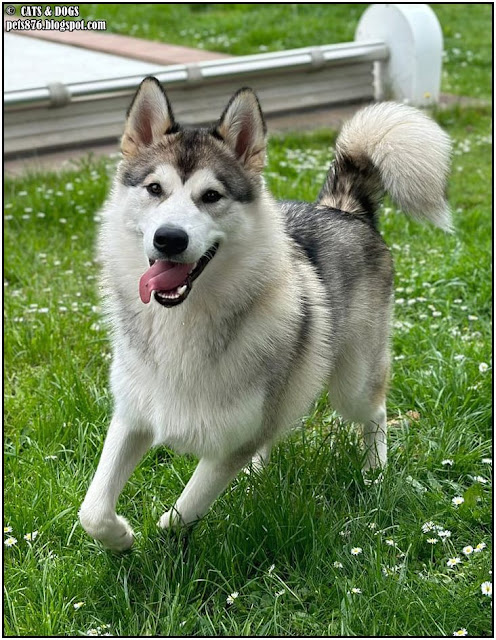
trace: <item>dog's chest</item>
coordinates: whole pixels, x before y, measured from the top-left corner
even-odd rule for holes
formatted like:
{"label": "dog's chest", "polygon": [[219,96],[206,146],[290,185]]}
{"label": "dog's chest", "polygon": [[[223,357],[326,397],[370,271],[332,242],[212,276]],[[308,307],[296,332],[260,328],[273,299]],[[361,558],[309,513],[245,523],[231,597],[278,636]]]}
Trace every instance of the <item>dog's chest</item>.
{"label": "dog's chest", "polygon": [[163,443],[182,452],[189,452],[198,455],[213,455],[234,450],[247,442],[260,427],[265,394],[263,380],[245,355],[251,350],[243,340],[231,346],[229,337],[221,331],[214,331],[206,324],[192,328],[182,323],[160,332],[152,329],[147,332],[146,349],[142,349],[124,337],[117,341],[112,371],[112,388],[117,408],[124,412],[131,421],[153,431],[156,444]]}

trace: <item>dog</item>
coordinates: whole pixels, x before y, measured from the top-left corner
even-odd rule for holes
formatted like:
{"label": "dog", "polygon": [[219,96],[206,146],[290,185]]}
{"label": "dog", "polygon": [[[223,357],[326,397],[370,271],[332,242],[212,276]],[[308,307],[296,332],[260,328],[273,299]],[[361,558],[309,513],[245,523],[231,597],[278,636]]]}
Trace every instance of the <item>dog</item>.
{"label": "dog", "polygon": [[78,516],[88,534],[116,552],[126,550],[133,544],[133,532],[127,521],[116,513],[117,499],[132,471],[150,447],[162,445],[199,457],[199,464],[174,505],[158,521],[161,528],[189,525],[200,519],[237,474],[252,461],[255,469],[267,463],[272,445],[303,416],[326,387],[331,405],[346,419],[363,424],[364,472],[383,469],[387,460],[386,396],[390,364],[393,269],[391,254],[377,229],[378,208],[386,191],[403,211],[450,231],[452,218],[444,195],[450,157],[450,138],[426,115],[412,107],[390,102],[367,105],[345,124],[336,142],[335,157],[315,203],[274,200],[265,186],[266,126],[257,95],[249,88],[240,89],[228,103],[217,124],[209,128],[184,128],[176,122],[168,97],[158,80],[147,76],[140,85],[128,111],[121,146],[123,156],[103,212],[98,247],[106,311],[111,322],[113,353],[110,380],[115,406],[101,458]]}

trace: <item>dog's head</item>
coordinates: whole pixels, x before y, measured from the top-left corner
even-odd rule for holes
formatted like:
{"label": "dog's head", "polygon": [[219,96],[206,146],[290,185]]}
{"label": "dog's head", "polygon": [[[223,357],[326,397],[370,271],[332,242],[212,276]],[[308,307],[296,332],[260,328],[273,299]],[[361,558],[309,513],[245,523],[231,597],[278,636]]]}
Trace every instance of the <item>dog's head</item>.
{"label": "dog's head", "polygon": [[143,302],[148,303],[153,292],[156,301],[167,307],[178,305],[186,299],[195,280],[219,251],[233,229],[237,229],[240,216],[245,207],[260,197],[266,148],[266,128],[257,97],[250,88],[241,89],[232,97],[216,125],[211,128],[183,128],[175,121],[169,100],[160,83],[154,77],[147,77],[141,84],[129,109],[121,147],[124,156],[116,179],[127,189],[125,219],[126,227],[142,239],[145,256],[151,265],[140,280],[140,295]]}

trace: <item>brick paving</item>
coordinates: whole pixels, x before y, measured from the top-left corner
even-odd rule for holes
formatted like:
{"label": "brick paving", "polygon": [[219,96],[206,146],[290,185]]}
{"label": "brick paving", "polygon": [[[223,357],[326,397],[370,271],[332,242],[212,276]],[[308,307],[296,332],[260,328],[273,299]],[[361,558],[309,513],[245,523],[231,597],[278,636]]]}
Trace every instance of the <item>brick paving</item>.
{"label": "brick paving", "polygon": [[[138,38],[109,33],[102,31],[79,31],[67,32],[53,31],[24,30],[20,31],[11,31],[10,33],[68,45],[148,62],[167,65],[176,64],[190,64],[204,61],[229,58],[234,56],[226,54],[176,45],[145,40]],[[4,16],[4,22],[11,18]]]}

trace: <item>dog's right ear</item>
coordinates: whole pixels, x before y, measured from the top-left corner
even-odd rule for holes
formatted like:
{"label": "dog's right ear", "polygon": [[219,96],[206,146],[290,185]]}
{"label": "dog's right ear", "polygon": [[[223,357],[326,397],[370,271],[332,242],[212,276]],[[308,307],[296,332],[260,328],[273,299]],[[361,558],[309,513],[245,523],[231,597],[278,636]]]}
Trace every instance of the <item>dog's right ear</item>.
{"label": "dog's right ear", "polygon": [[126,156],[133,156],[144,147],[148,147],[161,139],[167,133],[172,133],[176,126],[170,103],[164,90],[157,79],[151,76],[145,78],[140,85],[129,108],[123,136],[121,142],[121,151]]}

